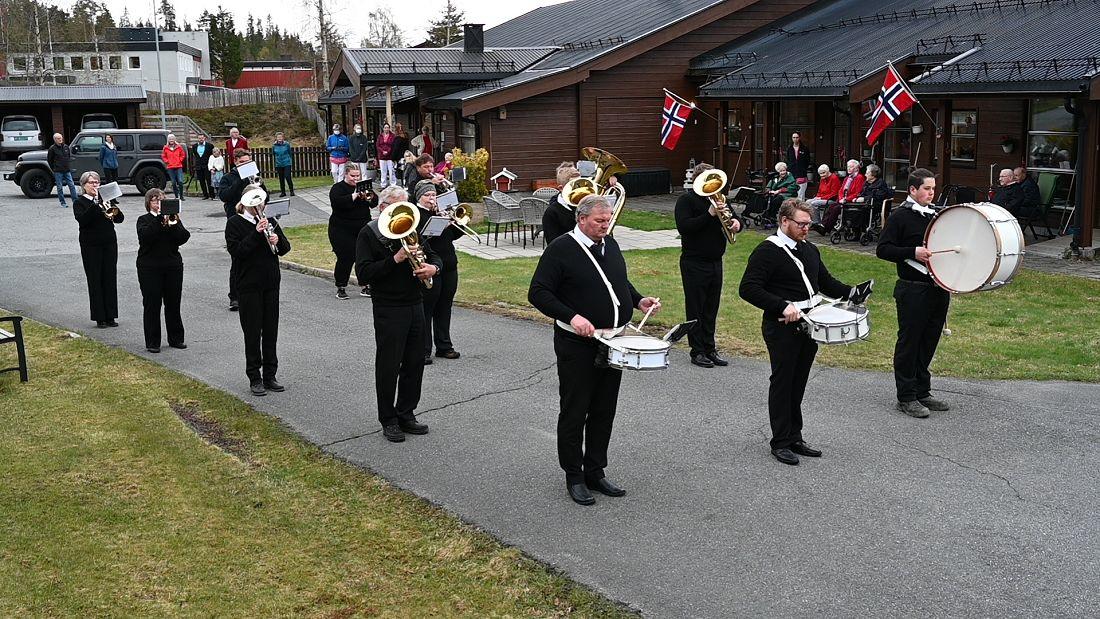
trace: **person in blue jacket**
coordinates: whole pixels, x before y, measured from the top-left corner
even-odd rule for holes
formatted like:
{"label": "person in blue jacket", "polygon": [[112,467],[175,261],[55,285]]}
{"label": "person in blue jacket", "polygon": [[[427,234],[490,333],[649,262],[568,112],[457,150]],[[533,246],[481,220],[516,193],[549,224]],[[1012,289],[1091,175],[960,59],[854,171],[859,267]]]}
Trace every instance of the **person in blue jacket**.
{"label": "person in blue jacket", "polygon": [[341,133],[341,128],[339,124],[333,124],[333,133],[327,138],[326,148],[329,155],[331,171],[334,183],[338,183],[342,180],[345,166],[347,165],[350,143],[347,137]]}
{"label": "person in blue jacket", "polygon": [[107,133],[104,137],[104,142],[100,149],[99,158],[99,162],[103,171],[102,182],[108,183],[117,181],[118,175],[118,160],[116,146],[111,135]]}
{"label": "person in blue jacket", "polygon": [[280,187],[280,197],[286,197],[286,187],[289,186],[291,196],[295,195],[291,173],[292,169],[292,147],[289,141],[285,140],[283,132],[277,132],[275,141],[272,148],[274,154],[276,170],[278,175]]}

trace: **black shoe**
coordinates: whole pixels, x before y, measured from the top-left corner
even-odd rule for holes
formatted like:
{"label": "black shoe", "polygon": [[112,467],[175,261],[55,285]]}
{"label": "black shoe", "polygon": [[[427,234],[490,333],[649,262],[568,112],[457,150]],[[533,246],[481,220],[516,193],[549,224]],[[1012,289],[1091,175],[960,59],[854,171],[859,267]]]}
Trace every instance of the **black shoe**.
{"label": "black shoe", "polygon": [[230,300],[229,307],[229,311],[239,311],[239,303],[238,301],[234,299],[235,300]]}
{"label": "black shoe", "polygon": [[365,297],[371,297],[371,293],[370,288],[369,286],[365,286],[363,287],[362,287],[360,292],[360,296]]}
{"label": "black shoe", "polygon": [[250,389],[251,393],[255,396],[266,396],[266,390],[262,381],[258,380],[250,382]]}
{"label": "black shoe", "polygon": [[712,351],[706,355],[709,360],[716,366],[724,367],[730,365],[727,361],[718,355],[717,351]]}
{"label": "black shoe", "polygon": [[803,441],[798,441],[791,445],[790,450],[799,455],[810,457],[822,457],[822,452],[809,446]]}
{"label": "black shoe", "polygon": [[424,365],[430,365],[434,362],[433,361],[430,355],[426,355],[424,358]]}
{"label": "black shoe", "polygon": [[408,434],[421,435],[426,435],[429,431],[428,425],[417,422],[414,416],[411,420],[399,420],[398,425],[401,430]]}
{"label": "black shoe", "polygon": [[917,401],[931,411],[940,412],[951,410],[949,404],[941,400],[930,397],[925,397]]}
{"label": "black shoe", "polygon": [[397,423],[384,426],[383,430],[383,434],[386,439],[391,442],[405,442],[405,434]]}
{"label": "black shoe", "polygon": [[290,196],[295,196],[295,194],[294,190],[291,190],[289,193]]}
{"label": "black shoe", "polygon": [[791,449],[785,448],[773,449],[771,451],[772,455],[780,462],[789,465],[799,465],[799,458]]}
{"label": "black shoe", "polygon": [[168,343],[171,348],[183,350],[188,348],[187,344],[186,344],[182,342],[178,343]]}
{"label": "black shoe", "polygon": [[147,346],[147,351],[151,353],[159,353],[161,350],[159,346]]}
{"label": "black shoe", "polygon": [[100,328],[101,329],[106,328],[110,325],[105,321],[97,321],[96,326],[96,328]]}
{"label": "black shoe", "polygon": [[588,489],[596,491],[611,497],[620,497],[625,495],[626,491],[616,486],[605,478],[600,478],[602,479],[591,481],[587,481],[586,485]]}
{"label": "black shoe", "polygon": [[263,384],[266,389],[270,391],[277,392],[281,392],[285,391],[285,387],[280,384],[274,377],[263,380]]}
{"label": "black shoe", "polygon": [[567,483],[568,494],[573,501],[581,505],[589,506],[595,504],[595,499],[588,490],[584,483],[571,484]]}
{"label": "black shoe", "polygon": [[715,365],[707,355],[700,353],[691,356],[691,363],[697,366],[707,368],[713,368]]}
{"label": "black shoe", "polygon": [[915,401],[899,402],[895,405],[897,409],[912,417],[919,418],[927,418],[930,414],[930,410],[919,401],[913,400]]}
{"label": "black shoe", "polygon": [[453,349],[448,350],[440,352],[436,352],[435,356],[437,357],[449,359],[456,359],[460,358],[460,353],[459,353]]}
{"label": "black shoe", "polygon": [[279,197],[286,197],[286,193],[284,192],[283,192],[279,194]]}
{"label": "black shoe", "polygon": [[350,298],[346,292],[345,288],[341,287],[337,289],[336,298],[340,300],[347,300]]}
{"label": "black shoe", "polygon": [[117,321],[113,320],[108,320],[110,321],[105,321],[106,326],[109,327],[119,327],[119,323]]}

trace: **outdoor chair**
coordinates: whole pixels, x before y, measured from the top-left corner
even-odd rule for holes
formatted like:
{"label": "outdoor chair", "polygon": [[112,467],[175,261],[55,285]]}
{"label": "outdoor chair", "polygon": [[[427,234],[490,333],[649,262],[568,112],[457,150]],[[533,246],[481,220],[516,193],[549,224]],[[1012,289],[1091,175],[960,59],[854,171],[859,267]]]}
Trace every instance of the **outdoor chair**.
{"label": "outdoor chair", "polygon": [[549,200],[559,194],[559,189],[552,187],[543,187],[534,191],[532,197],[539,198],[545,200]]}
{"label": "outdoor chair", "polygon": [[0,373],[18,370],[21,382],[28,382],[28,368],[25,348],[22,329],[22,324],[23,317],[19,316],[5,316],[0,318],[0,322],[11,322],[13,325],[13,333],[0,328],[0,344],[14,343],[16,347],[18,365],[12,367],[0,369]]}
{"label": "outdoor chair", "polygon": [[[535,197],[527,197],[520,200],[520,205],[523,215],[523,219],[522,223],[524,227],[524,249],[526,246],[526,233],[528,229],[531,231],[531,239],[533,245],[535,237],[541,232],[543,216],[548,205],[548,201]],[[543,247],[545,247],[545,236],[543,236]]]}
{"label": "outdoor chair", "polygon": [[492,190],[490,196],[490,197],[502,205],[511,207],[518,206],[519,202],[515,198],[508,194],[497,190]]}
{"label": "outdoor chair", "polygon": [[509,230],[513,230],[513,242],[516,228],[523,223],[523,212],[519,206],[506,206],[493,198],[486,196],[483,200],[485,207],[485,221],[487,225],[486,238],[486,244],[488,244],[490,231],[494,236],[494,246],[499,246],[499,231],[501,226],[505,227],[506,235]]}
{"label": "outdoor chair", "polygon": [[[1058,187],[1059,181],[1064,175],[1045,173],[1039,173],[1037,180],[1040,194],[1040,204],[1028,213],[1022,213],[1018,220],[1021,230],[1025,231],[1030,229],[1033,236],[1036,241],[1042,236],[1048,239],[1053,239],[1056,235],[1049,224],[1049,217]],[[1046,228],[1046,234],[1040,236],[1034,228],[1037,222]]]}

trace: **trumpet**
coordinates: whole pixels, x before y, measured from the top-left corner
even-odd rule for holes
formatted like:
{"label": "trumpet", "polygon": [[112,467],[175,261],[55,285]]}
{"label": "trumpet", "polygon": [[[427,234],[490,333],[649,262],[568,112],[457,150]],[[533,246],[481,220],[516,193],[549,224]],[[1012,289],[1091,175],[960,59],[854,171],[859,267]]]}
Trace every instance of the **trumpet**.
{"label": "trumpet", "polygon": [[278,254],[277,244],[278,242],[278,236],[274,229],[278,226],[277,220],[269,219],[261,215],[263,221],[267,223],[265,230],[261,232],[266,238],[269,248],[273,254]]}
{"label": "trumpet", "polygon": [[178,215],[173,213],[169,215],[161,215],[161,225],[166,227],[173,226],[179,223],[179,219]]}
{"label": "trumpet", "polygon": [[480,238],[477,232],[468,226],[471,219],[471,215],[470,208],[464,204],[460,204],[451,209],[442,211],[442,215],[451,219],[452,224],[465,234],[473,237],[480,244]]}
{"label": "trumpet", "polygon": [[731,244],[735,243],[737,233],[734,229],[734,222],[738,221],[734,215],[723,194],[721,193],[727,182],[728,178],[724,171],[717,169],[707,169],[694,179],[693,188],[695,193],[708,199],[714,207],[727,241]]}
{"label": "trumpet", "polygon": [[[416,230],[419,224],[420,217],[418,208],[409,202],[403,201],[391,204],[380,213],[378,220],[378,231],[387,239],[398,240],[405,251],[414,272],[426,263],[426,256],[419,247],[420,240]],[[431,289],[434,279],[430,277],[421,281],[426,289]]]}
{"label": "trumpet", "polygon": [[113,223],[115,219],[121,211],[113,201],[105,202],[97,192],[95,201],[100,207],[105,218]]}

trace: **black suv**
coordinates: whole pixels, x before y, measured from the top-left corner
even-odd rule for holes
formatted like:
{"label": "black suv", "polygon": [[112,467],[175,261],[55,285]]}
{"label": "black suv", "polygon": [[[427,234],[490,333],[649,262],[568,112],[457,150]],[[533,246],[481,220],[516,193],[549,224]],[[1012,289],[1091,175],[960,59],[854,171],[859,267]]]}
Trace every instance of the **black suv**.
{"label": "black suv", "polygon": [[[118,183],[123,184],[133,184],[143,196],[149,189],[166,187],[167,173],[161,157],[162,150],[167,141],[168,131],[151,129],[91,129],[80,132],[71,142],[72,158],[72,175],[77,182],[82,173],[90,170],[102,173],[99,158],[100,149],[104,142],[104,135],[110,134],[115,142],[118,158]],[[47,150],[36,150],[19,155],[14,172],[5,174],[4,178],[18,184],[25,196],[32,198],[44,198],[50,196],[55,186],[54,175],[47,164]]]}

